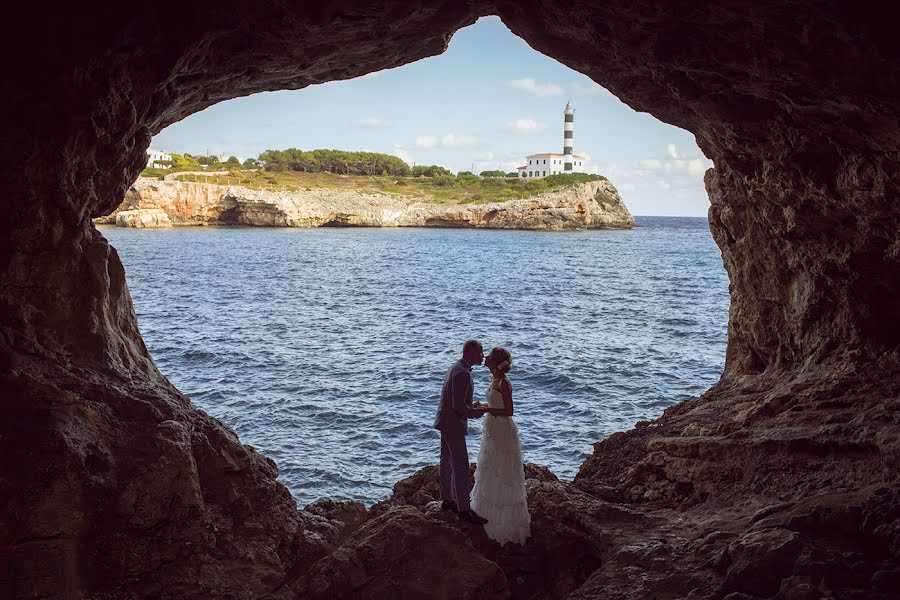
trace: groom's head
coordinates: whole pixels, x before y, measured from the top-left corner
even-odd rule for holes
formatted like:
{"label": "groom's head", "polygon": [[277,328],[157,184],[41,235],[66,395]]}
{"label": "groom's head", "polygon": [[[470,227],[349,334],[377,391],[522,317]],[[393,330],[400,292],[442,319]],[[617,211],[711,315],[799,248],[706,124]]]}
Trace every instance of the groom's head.
{"label": "groom's head", "polygon": [[471,339],[464,342],[462,350],[462,358],[471,365],[478,365],[482,364],[484,357],[483,348],[481,344],[478,340]]}

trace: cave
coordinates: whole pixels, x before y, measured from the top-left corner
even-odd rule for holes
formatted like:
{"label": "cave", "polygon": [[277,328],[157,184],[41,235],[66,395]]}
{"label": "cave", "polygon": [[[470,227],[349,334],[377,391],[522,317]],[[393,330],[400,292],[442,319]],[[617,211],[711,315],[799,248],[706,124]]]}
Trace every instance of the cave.
{"label": "cave", "polygon": [[[103,8],[18,6],[9,17],[9,59],[4,68],[2,258],[0,376],[0,596],[14,598],[181,598],[488,597],[595,598],[891,598],[900,587],[900,130],[900,62],[895,30],[899,9],[863,4],[734,0],[704,6],[648,0],[553,3],[502,0],[326,2],[316,3],[180,3],[176,10],[146,1]],[[599,442],[571,484],[530,467],[528,495],[536,537],[526,553],[497,553],[474,534],[427,513],[435,473],[428,469],[396,484],[393,497],[366,512],[351,504],[326,501],[299,511],[272,461],[241,442],[228,426],[198,410],[158,371],[140,336],[121,261],[90,220],[113,211],[143,167],[151,136],[173,122],[228,98],[349,78],[441,53],[454,31],[492,13],[535,49],[586,75],[634,108],[691,132],[714,167],[706,173],[710,226],[731,282],[728,345],[722,378],[701,397],[672,406],[657,418]]]}

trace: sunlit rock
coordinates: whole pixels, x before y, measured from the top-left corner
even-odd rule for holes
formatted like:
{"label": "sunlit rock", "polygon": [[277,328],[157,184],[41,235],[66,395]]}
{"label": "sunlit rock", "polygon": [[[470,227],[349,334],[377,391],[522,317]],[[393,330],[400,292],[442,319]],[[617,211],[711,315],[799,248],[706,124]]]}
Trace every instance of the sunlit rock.
{"label": "sunlit rock", "polygon": [[171,227],[172,223],[168,215],[163,210],[157,209],[137,209],[118,212],[115,217],[115,224],[120,227],[141,228],[162,228]]}
{"label": "sunlit rock", "polygon": [[276,227],[360,226],[367,227],[446,227],[547,230],[600,229],[634,228],[634,220],[612,183],[604,180],[579,184],[526,198],[485,204],[438,204],[423,202],[415,197],[313,187],[305,191],[277,191],[257,190],[236,186],[139,178],[126,196],[118,212],[98,220],[107,223],[114,214],[115,224],[122,226],[163,226],[171,222],[182,225],[242,225]]}

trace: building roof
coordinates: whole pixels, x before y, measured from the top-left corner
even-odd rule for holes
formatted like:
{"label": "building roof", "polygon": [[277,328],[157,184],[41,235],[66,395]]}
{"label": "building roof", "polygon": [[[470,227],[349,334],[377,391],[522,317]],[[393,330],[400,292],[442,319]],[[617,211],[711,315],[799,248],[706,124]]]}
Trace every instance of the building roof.
{"label": "building roof", "polygon": [[[543,157],[555,156],[562,157],[566,156],[565,154],[557,153],[541,153],[537,154],[527,155],[526,158]],[[572,157],[575,158],[584,159],[584,157],[580,155],[574,155],[573,153]]]}
{"label": "building roof", "polygon": [[517,168],[517,170],[522,170],[527,168],[527,166],[519,166],[515,168]]}

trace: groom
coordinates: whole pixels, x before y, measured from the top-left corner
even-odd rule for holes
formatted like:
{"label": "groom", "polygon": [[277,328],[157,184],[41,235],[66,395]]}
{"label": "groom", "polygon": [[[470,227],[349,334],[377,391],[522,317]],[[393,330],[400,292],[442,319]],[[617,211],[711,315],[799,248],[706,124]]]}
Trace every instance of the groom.
{"label": "groom", "polygon": [[484,408],[473,408],[473,382],[471,372],[473,365],[481,365],[484,359],[483,346],[476,340],[468,340],[463,345],[462,358],[451,366],[446,375],[442,390],[441,399],[433,427],[441,431],[441,446],[439,467],[441,506],[442,510],[454,510],[458,512],[458,519],[477,524],[486,524],[487,520],[478,515],[469,506],[469,463],[466,444],[467,426],[467,418],[481,418],[485,413]]}

